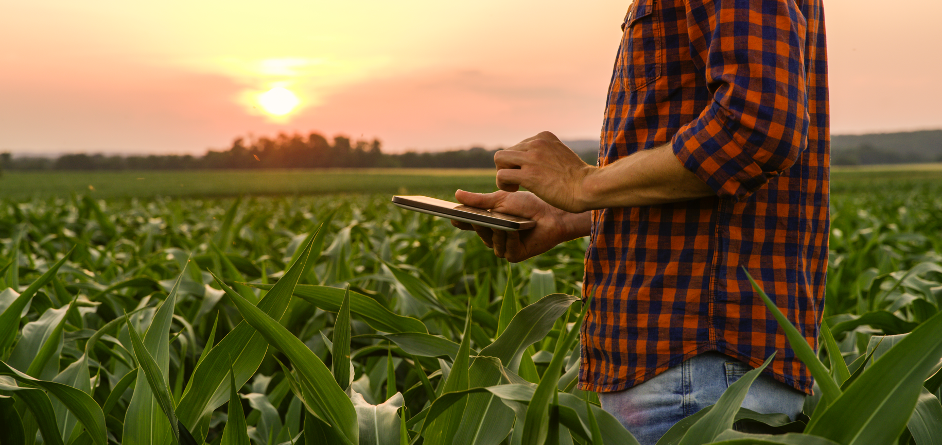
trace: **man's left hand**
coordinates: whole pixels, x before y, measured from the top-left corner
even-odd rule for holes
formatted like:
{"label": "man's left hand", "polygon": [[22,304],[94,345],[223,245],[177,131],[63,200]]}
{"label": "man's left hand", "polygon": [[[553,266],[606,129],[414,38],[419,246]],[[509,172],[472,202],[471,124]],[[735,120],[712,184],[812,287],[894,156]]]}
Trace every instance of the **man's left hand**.
{"label": "man's left hand", "polygon": [[494,158],[497,170],[496,181],[499,189],[511,192],[517,191],[520,187],[524,187],[554,207],[573,213],[579,213],[586,210],[586,205],[581,195],[583,180],[597,168],[587,164],[575,153],[550,132],[543,132],[511,147],[497,152]]}

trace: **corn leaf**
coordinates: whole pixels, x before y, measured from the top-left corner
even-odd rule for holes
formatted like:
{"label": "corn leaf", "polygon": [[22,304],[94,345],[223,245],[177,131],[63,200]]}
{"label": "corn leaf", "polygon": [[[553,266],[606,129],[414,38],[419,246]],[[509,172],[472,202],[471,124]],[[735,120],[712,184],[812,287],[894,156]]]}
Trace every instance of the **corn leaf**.
{"label": "corn leaf", "polygon": [[796,329],[775,304],[757,284],[744,267],[744,272],[754,289],[764,302],[783,330],[795,354],[809,369],[822,391],[822,397],[820,402],[828,406],[841,395],[841,390],[838,384],[832,379],[827,370],[800,332]]}
{"label": "corn leaf", "polygon": [[[469,356],[471,337],[472,306],[469,306],[461,345],[452,366],[451,370],[443,388],[444,392],[466,391],[469,387]],[[463,396],[456,404],[444,409],[443,417],[433,422],[424,438],[424,442],[430,445],[451,444],[461,422],[466,403]]]}
{"label": "corn leaf", "polygon": [[[187,388],[177,407],[177,414],[182,423],[201,440],[205,437],[208,428],[209,414],[229,399],[229,391],[225,382],[227,375],[230,371],[229,364],[232,362],[237,386],[245,384],[258,368],[268,348],[268,344],[263,336],[247,323],[241,322],[220,341],[201,361],[191,376],[191,381],[199,384],[188,383]],[[275,319],[280,319],[284,314],[290,301],[293,288],[300,277],[303,266],[310,256],[312,246],[323,237],[324,231],[319,229],[318,233],[305,248],[302,255],[291,265],[286,273],[258,304],[258,309]]]}
{"label": "corn leaf", "polygon": [[[73,414],[89,433],[94,443],[100,445],[106,445],[106,435],[105,418],[99,405],[87,394],[78,389],[59,383],[36,379],[11,367],[5,363],[0,362],[0,375],[9,376],[19,383],[28,387],[40,389],[47,392],[64,404],[69,411]],[[41,411],[43,416],[48,416],[51,421],[57,437],[61,438],[55,425],[55,412],[49,405],[49,413],[46,413],[45,405],[49,403],[48,398],[41,390],[42,397],[35,396],[33,393],[17,395],[30,399],[26,404]],[[9,385],[1,385],[0,390],[12,390]],[[36,418],[40,422],[41,430],[46,419]],[[43,431],[44,439],[47,432]],[[33,410],[34,416],[38,412]],[[20,387],[19,389],[29,389]]]}
{"label": "corn leaf", "polygon": [[382,404],[374,405],[367,403],[359,392],[352,391],[351,400],[356,411],[359,427],[359,440],[361,445],[399,445],[401,441],[400,419],[396,412],[405,404],[402,394],[396,393]]}
{"label": "corn leaf", "polygon": [[350,383],[352,375],[350,371],[351,362],[350,355],[350,339],[351,335],[350,318],[350,307],[349,288],[348,288],[338,312],[334,326],[334,334],[332,348],[332,361],[333,373],[335,380],[340,388],[346,390]]}
{"label": "corn leaf", "polygon": [[246,420],[239,395],[235,385],[234,372],[230,372],[230,397],[227,415],[227,422],[222,434],[221,445],[250,445],[247,428]]}
{"label": "corn leaf", "polygon": [[0,357],[6,359],[6,352],[12,344],[19,326],[22,312],[27,306],[35,295],[37,291],[51,280],[58,270],[66,261],[74,249],[74,247],[55,263],[42,275],[17,297],[0,315]]}
{"label": "corn leaf", "polygon": [[[305,397],[315,408],[322,419],[341,437],[350,444],[358,444],[358,434],[356,412],[350,400],[334,380],[333,376],[321,360],[296,337],[289,332],[275,320],[256,307],[252,305],[214,275],[213,277],[228,295],[247,323],[257,330],[269,343],[277,348],[293,362],[302,380],[302,384],[310,390],[313,398]],[[300,259],[295,264],[303,268],[304,261]],[[279,283],[289,277],[287,272]],[[291,287],[286,291],[291,293]]]}
{"label": "corn leaf", "polygon": [[[323,310],[330,312],[338,312],[345,295],[349,294],[350,302],[350,312],[360,317],[373,328],[380,331],[394,333],[412,332],[421,333],[427,333],[425,325],[417,319],[396,314],[390,311],[371,298],[355,292],[350,292],[340,288],[300,284],[295,287],[294,295]],[[252,283],[251,286],[266,290],[272,289],[273,285],[267,285]]]}
{"label": "corn leaf", "polygon": [[821,337],[824,342],[828,355],[830,363],[830,373],[833,377],[838,385],[840,386],[850,378],[850,373],[842,355],[839,347],[831,333],[827,323],[821,322]]}
{"label": "corn leaf", "polygon": [[680,440],[680,445],[697,445],[710,443],[723,431],[732,428],[736,416],[751,386],[755,380],[774,358],[775,352],[760,367],[747,372],[739,379],[728,387],[713,406],[696,422],[688,430]]}
{"label": "corn leaf", "polygon": [[940,400],[923,387],[914,411],[909,420],[907,426],[917,445],[921,445],[938,444],[943,442],[943,437],[941,437],[943,411]]}
{"label": "corn leaf", "polygon": [[780,435],[750,434],[731,430],[727,430],[718,435],[716,442],[712,442],[713,445],[768,445],[838,445],[837,443],[830,440],[819,437],[806,434],[789,433]]}
{"label": "corn leaf", "polygon": [[63,339],[62,332],[62,325],[66,319],[68,307],[46,310],[38,320],[26,324],[22,331],[22,335],[11,353],[8,364],[34,377],[45,380],[50,380],[58,374],[58,358],[61,352]]}
{"label": "corn leaf", "polygon": [[46,393],[39,389],[27,388],[4,384],[0,381],[0,391],[14,393],[16,398],[24,404],[38,424],[41,435],[45,444],[56,445],[64,445],[61,435],[55,421],[55,415],[49,399]]}
{"label": "corn leaf", "polygon": [[140,368],[132,397],[124,418],[123,442],[130,445],[162,445],[169,441],[169,435],[179,442],[180,434],[172,399],[170,398],[168,377],[170,356],[169,345],[169,333],[173,317],[178,291],[186,273],[186,265],[164,301],[158,308],[142,340],[128,318],[126,319],[134,353]]}
{"label": "corn leaf", "polygon": [[[561,334],[557,341],[553,357],[542,377],[527,409],[526,416],[523,420],[523,429],[522,436],[524,445],[541,445],[547,437],[549,420],[548,412],[552,397],[556,392],[563,362],[578,334],[589,305],[589,301],[585,301],[583,305],[581,312],[573,328],[565,336]],[[505,334],[512,331],[510,325]]]}
{"label": "corn leaf", "polygon": [[530,345],[544,338],[553,327],[557,319],[564,314],[577,297],[563,294],[551,294],[524,308],[514,316],[503,333],[488,346],[482,349],[479,355],[499,358],[503,364],[513,372],[517,372],[524,350]]}
{"label": "corn leaf", "polygon": [[940,334],[942,328],[941,313],[937,313],[900,341],[860,375],[835,402],[827,407],[821,414],[810,421],[805,432],[845,444],[888,443],[896,439],[906,426],[914,411],[923,388],[924,381],[940,364],[940,350],[943,346]]}
{"label": "corn leaf", "polygon": [[[20,416],[15,407],[14,398],[6,396],[0,396],[0,419],[3,419],[4,424],[4,428],[0,429],[0,444],[25,445],[26,441],[26,434]],[[2,275],[3,271],[0,271],[0,275]]]}

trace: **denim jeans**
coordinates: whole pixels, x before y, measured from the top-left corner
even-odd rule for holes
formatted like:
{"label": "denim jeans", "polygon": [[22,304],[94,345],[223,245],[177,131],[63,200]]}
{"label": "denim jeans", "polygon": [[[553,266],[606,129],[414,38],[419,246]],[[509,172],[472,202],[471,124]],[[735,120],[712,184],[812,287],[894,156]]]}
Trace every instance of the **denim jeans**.
{"label": "denim jeans", "polygon": [[[634,387],[622,391],[598,394],[602,408],[617,418],[643,445],[654,444],[677,422],[716,402],[725,390],[752,368],[737,360],[716,352],[708,352],[696,356]],[[805,394],[762,373],[753,383],[741,406],[763,414],[784,413],[794,420],[802,410]]]}

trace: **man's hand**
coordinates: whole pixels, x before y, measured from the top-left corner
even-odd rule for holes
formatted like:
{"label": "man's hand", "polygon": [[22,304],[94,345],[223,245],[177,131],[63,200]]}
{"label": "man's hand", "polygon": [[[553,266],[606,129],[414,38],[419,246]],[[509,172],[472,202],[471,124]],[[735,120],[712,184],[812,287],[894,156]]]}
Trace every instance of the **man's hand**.
{"label": "man's hand", "polygon": [[588,210],[582,196],[583,180],[597,168],[587,164],[575,153],[550,132],[543,132],[511,147],[497,152],[494,158],[497,170],[496,181],[499,189],[510,192],[516,192],[521,185],[534,193],[547,203],[555,207],[569,212],[578,213]]}
{"label": "man's hand", "polygon": [[589,213],[574,214],[555,208],[532,193],[498,191],[487,194],[478,194],[458,190],[455,194],[456,200],[465,205],[523,217],[536,221],[537,225],[533,229],[514,232],[506,232],[452,220],[453,226],[465,230],[474,230],[486,245],[494,250],[495,255],[516,263],[540,254],[563,242],[589,234],[591,222]]}

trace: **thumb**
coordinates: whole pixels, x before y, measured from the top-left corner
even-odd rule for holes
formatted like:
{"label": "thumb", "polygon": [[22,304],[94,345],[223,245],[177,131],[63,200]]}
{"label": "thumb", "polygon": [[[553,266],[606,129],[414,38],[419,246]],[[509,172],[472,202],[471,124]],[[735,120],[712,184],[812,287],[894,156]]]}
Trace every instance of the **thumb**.
{"label": "thumb", "polygon": [[506,192],[499,191],[483,194],[468,192],[460,189],[455,191],[455,198],[462,204],[474,207],[486,209],[491,209],[497,206]]}

